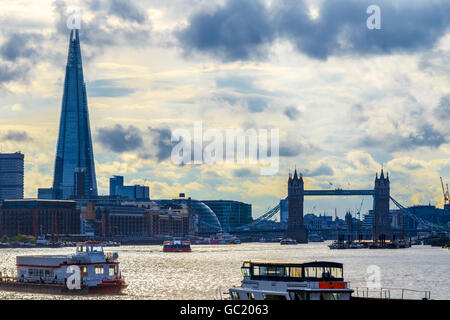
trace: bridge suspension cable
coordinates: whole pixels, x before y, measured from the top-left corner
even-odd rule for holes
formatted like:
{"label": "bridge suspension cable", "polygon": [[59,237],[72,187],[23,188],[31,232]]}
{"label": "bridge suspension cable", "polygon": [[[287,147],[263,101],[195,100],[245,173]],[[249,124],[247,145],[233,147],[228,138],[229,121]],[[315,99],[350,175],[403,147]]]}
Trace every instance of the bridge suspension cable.
{"label": "bridge suspension cable", "polygon": [[419,217],[410,210],[412,209],[407,208],[402,205],[392,197],[390,197],[390,198],[395,205],[403,212],[409,217],[411,218],[419,224],[417,225],[422,225],[431,229],[433,229],[444,230],[445,228],[439,225],[434,224]]}
{"label": "bridge suspension cable", "polygon": [[240,230],[249,227],[253,227],[261,223],[269,220],[274,216],[280,211],[280,206],[278,203],[278,205],[268,211],[262,215],[257,218],[253,220],[253,222],[237,227],[236,230]]}

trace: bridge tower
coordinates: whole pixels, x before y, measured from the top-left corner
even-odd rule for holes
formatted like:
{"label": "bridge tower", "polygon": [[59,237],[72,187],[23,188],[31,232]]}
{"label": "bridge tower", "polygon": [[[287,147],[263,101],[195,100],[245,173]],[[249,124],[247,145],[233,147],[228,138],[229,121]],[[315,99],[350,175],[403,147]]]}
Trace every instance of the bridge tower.
{"label": "bridge tower", "polygon": [[288,187],[288,227],[285,236],[288,238],[295,239],[299,243],[308,243],[308,234],[307,229],[304,227],[303,220],[304,188],[304,184],[302,176],[299,177],[296,169],[293,177],[289,174]]}
{"label": "bridge tower", "polygon": [[391,223],[389,216],[390,190],[390,184],[389,177],[388,173],[385,179],[383,169],[382,168],[380,177],[378,179],[378,174],[376,174],[375,182],[374,195],[374,216],[372,233],[374,241],[379,241],[392,240],[392,236]]}

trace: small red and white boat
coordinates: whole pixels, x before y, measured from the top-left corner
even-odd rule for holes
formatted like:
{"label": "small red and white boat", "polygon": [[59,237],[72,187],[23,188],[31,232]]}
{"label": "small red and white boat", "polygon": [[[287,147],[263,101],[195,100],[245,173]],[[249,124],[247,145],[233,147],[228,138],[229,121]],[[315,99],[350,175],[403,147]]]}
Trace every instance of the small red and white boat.
{"label": "small red and white boat", "polygon": [[165,241],[163,244],[163,252],[191,252],[192,250],[191,251],[190,241],[186,240],[183,240],[179,238],[175,238],[171,241]]}
{"label": "small red and white boat", "polygon": [[[74,294],[105,293],[121,293],[127,286],[120,272],[119,268],[118,253],[103,253],[103,242],[96,242],[90,241],[77,244],[76,253],[69,255],[42,255],[16,256],[17,278],[6,279],[0,275],[0,289],[16,291],[24,291],[49,293]],[[78,282],[74,277],[78,277]],[[78,274],[75,270],[79,270]]]}

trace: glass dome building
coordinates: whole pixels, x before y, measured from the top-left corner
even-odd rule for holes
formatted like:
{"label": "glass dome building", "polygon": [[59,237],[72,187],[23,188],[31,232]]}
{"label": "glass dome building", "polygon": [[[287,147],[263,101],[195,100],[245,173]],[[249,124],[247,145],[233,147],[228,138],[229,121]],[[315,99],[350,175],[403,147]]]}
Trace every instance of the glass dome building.
{"label": "glass dome building", "polygon": [[[208,235],[217,233],[222,232],[222,228],[220,223],[216,215],[207,205],[200,201],[191,199],[191,209],[194,215],[194,223],[195,233],[201,235]],[[188,206],[189,200],[184,198],[168,200],[154,200],[160,205],[181,204]]]}

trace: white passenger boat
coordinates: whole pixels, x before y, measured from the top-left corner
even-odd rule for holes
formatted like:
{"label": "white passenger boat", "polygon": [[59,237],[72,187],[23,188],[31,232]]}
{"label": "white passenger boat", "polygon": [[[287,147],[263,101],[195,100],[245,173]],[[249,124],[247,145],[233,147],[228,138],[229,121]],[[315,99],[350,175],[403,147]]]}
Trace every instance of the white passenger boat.
{"label": "white passenger boat", "polygon": [[243,279],[240,287],[234,287],[228,290],[232,300],[349,300],[353,291],[344,280],[343,275],[343,266],[341,263],[321,261],[304,262],[292,261],[246,261],[241,268]]}
{"label": "white passenger boat", "polygon": [[[121,275],[119,268],[118,253],[104,253],[102,242],[92,242],[77,243],[76,253],[69,255],[39,255],[17,256],[16,260],[17,274],[17,278],[6,277],[0,276],[0,290],[24,291],[63,294],[68,293],[72,294],[83,293],[121,293],[127,286]],[[74,278],[77,268],[79,268],[79,285],[70,285],[74,283]]]}

